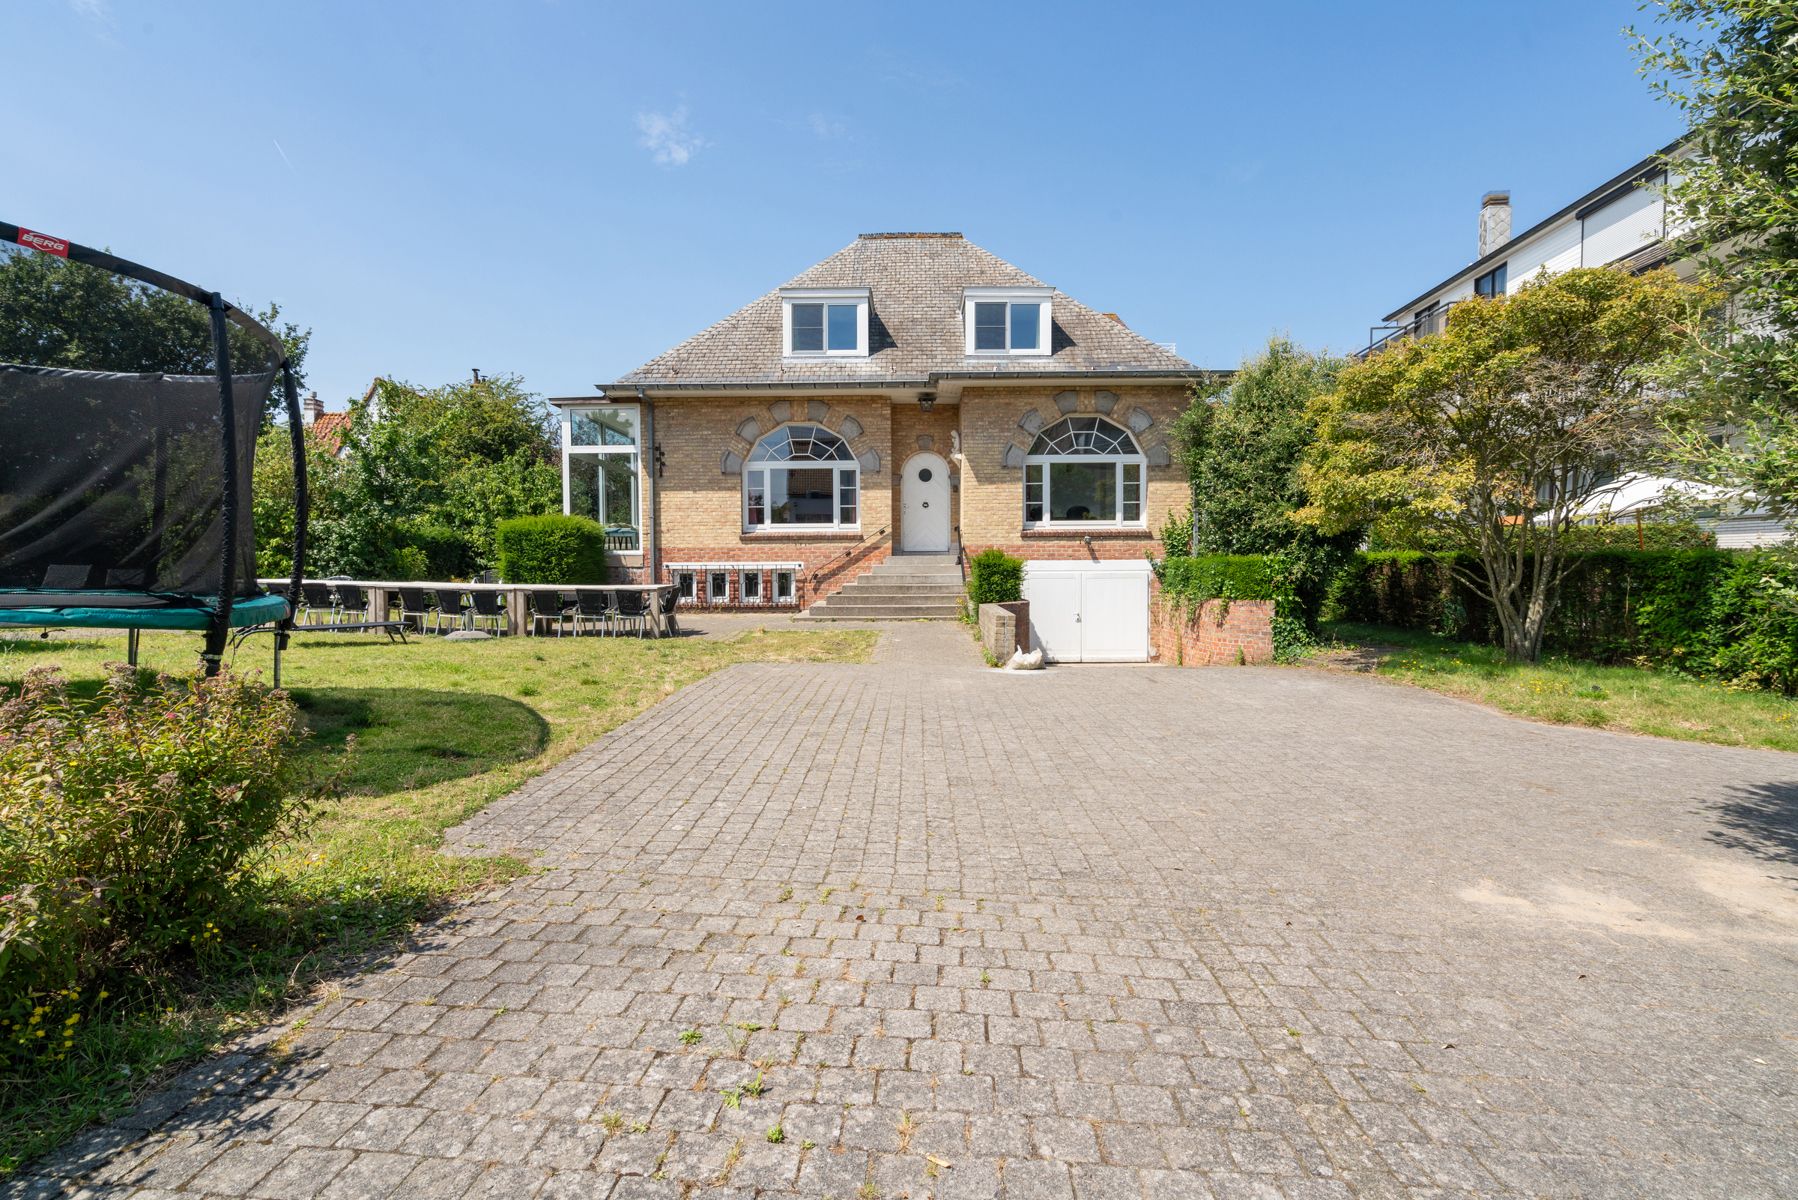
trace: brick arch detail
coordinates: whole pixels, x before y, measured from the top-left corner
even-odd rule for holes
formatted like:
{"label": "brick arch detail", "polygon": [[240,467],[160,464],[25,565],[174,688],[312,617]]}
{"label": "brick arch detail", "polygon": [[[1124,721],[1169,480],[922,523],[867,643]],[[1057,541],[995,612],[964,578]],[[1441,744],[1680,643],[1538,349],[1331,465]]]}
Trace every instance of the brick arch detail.
{"label": "brick arch detail", "polygon": [[[818,424],[843,437],[864,474],[873,477],[882,476],[884,464],[878,446],[874,445],[866,430],[854,416],[821,400],[811,400],[801,409],[787,401],[777,401],[770,405],[755,409],[745,409],[735,420],[729,446],[721,460],[722,474],[740,476],[745,463],[756,442],[784,424]],[[752,422],[757,432],[753,439],[744,435]],[[730,465],[734,450],[735,470]],[[776,419],[784,412],[786,419]]]}
{"label": "brick arch detail", "polygon": [[1088,415],[1101,416],[1128,430],[1153,468],[1171,466],[1172,448],[1167,439],[1166,422],[1155,422],[1142,431],[1133,430],[1124,415],[1117,412],[1119,398],[1115,393],[1103,388],[1081,388],[1057,393],[1057,408],[1071,397],[1074,407],[1060,410],[1051,416],[1039,415],[1035,406],[1021,412],[1012,432],[1010,444],[1001,451],[1001,469],[1021,472],[1025,456],[1041,430],[1068,416]]}

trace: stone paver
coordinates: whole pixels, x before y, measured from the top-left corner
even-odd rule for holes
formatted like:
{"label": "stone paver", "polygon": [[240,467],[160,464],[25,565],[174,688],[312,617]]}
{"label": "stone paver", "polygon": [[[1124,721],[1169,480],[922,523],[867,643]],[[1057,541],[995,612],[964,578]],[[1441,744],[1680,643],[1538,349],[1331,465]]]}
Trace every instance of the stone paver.
{"label": "stone paver", "polygon": [[174,1092],[14,1181],[16,1194],[318,1196],[1130,1197],[1792,1196],[1798,1189],[1798,758],[1538,726],[1379,681],[1280,669],[1062,668],[1022,677],[979,671],[961,642],[895,630],[877,665],[738,666],[688,689],[455,830],[451,845],[470,852],[515,846],[543,868],[426,929],[391,966],[348,982],[280,1057],[246,1051],[194,1071]]}

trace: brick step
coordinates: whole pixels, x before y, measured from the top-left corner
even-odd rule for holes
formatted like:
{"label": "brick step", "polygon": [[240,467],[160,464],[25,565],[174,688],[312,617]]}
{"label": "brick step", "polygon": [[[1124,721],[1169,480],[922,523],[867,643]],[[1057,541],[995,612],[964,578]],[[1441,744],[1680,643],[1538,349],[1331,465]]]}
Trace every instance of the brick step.
{"label": "brick step", "polygon": [[955,619],[959,617],[961,610],[959,603],[890,603],[859,605],[843,605],[836,603],[836,596],[815,605],[800,616],[807,619],[832,619],[851,620],[874,619]]}
{"label": "brick step", "polygon": [[908,586],[869,586],[857,584],[841,589],[830,596],[830,600],[853,597],[859,600],[869,599],[890,600],[915,599],[953,602],[959,600],[964,590],[958,586],[920,585]]}

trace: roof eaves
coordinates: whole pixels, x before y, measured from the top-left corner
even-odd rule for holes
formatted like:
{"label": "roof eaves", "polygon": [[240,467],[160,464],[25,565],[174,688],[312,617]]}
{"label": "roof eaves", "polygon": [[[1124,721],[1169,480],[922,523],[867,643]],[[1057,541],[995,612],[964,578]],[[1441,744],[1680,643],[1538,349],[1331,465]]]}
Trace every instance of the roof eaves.
{"label": "roof eaves", "polygon": [[1457,271],[1386,315],[1383,320],[1389,324],[1425,300],[1470,274],[1475,275],[1509,257],[1519,244],[1538,234],[1563,219],[1584,209],[1596,199],[1618,189],[1662,165],[1664,159],[1680,148],[1687,139],[1682,136],[1646,157],[1510,239],[1492,251]]}

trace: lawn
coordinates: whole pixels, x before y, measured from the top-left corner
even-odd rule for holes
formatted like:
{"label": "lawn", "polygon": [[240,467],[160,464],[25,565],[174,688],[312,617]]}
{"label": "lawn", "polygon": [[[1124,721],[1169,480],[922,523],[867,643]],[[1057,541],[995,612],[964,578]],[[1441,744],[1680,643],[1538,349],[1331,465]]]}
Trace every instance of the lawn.
{"label": "lawn", "polygon": [[[861,631],[754,631],[727,639],[693,636],[673,640],[518,638],[473,643],[424,638],[403,646],[353,635],[299,638],[284,659],[283,675],[314,734],[304,754],[323,774],[339,776],[342,792],[303,839],[279,848],[264,867],[266,900],[215,955],[167,975],[116,985],[112,1007],[88,1029],[80,1051],[49,1073],[0,1081],[0,1177],[89,1124],[120,1112],[175,1069],[212,1049],[235,1030],[267,1021],[323,977],[394,946],[412,925],[456,895],[530,869],[514,858],[457,859],[435,853],[443,831],[582,746],[712,671],[740,662],[864,661],[877,635]],[[122,638],[0,640],[0,698],[32,666],[55,665],[76,681],[98,681],[104,663],[123,659]],[[193,634],[145,634],[140,664],[183,674],[194,666],[198,640]],[[263,637],[238,652],[240,668],[267,667],[270,643]]]}
{"label": "lawn", "polygon": [[1798,701],[1772,692],[1738,689],[1672,672],[1631,666],[1604,666],[1567,659],[1547,658],[1535,665],[1509,664],[1498,649],[1385,626],[1334,624],[1325,633],[1340,645],[1378,649],[1378,675],[1478,702],[1525,718],[1717,744],[1798,751]]}

